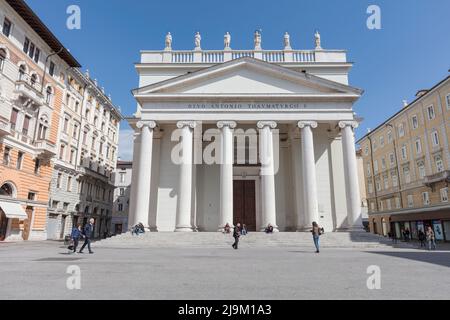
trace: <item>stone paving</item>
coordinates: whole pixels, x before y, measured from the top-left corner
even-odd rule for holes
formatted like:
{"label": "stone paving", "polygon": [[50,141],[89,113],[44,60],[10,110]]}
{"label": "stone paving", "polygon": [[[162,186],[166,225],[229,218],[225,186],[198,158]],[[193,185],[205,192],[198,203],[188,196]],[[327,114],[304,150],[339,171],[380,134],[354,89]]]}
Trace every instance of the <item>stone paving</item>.
{"label": "stone paving", "polygon": [[[94,254],[68,255],[63,243],[54,241],[19,243],[0,243],[0,299],[196,299],[405,299],[450,299],[450,253],[448,245],[440,246],[437,251],[430,252],[416,248],[414,244],[400,244],[396,247],[390,246],[388,242],[377,245],[370,239],[371,246],[365,248],[360,245],[347,245],[333,246],[324,236],[321,254],[315,254],[311,242],[287,243],[283,238],[295,237],[291,235],[276,235],[272,238],[263,237],[269,235],[255,234],[252,242],[251,237],[243,238],[240,250],[231,249],[232,238],[221,234],[214,236],[224,242],[220,247],[215,241],[191,247],[175,243],[167,244],[167,235],[147,235],[147,240],[160,238],[160,243],[166,243],[165,247],[146,246],[144,238],[118,241],[113,239],[93,244]],[[381,272],[381,289],[369,290],[367,286],[367,267],[377,265]],[[66,285],[69,274],[65,273],[70,265],[80,267],[81,290],[69,290]],[[266,248],[260,241],[272,241]],[[204,241],[209,236],[200,235]],[[184,236],[192,240],[196,236]]]}

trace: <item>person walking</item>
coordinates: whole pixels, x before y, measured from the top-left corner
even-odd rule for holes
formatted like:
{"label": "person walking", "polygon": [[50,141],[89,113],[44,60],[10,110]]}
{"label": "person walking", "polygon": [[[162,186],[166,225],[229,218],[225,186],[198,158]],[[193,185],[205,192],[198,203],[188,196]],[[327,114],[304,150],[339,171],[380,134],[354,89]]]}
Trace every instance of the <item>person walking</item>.
{"label": "person walking", "polygon": [[425,234],[422,230],[419,230],[418,235],[418,237],[420,244],[421,249],[422,247],[426,247],[425,240],[426,239]]}
{"label": "person walking", "polygon": [[427,228],[426,235],[426,239],[428,243],[428,250],[434,250],[436,249],[435,236],[433,229],[432,230],[431,226],[428,226]]}
{"label": "person walking", "polygon": [[78,223],[75,227],[73,227],[71,235],[71,238],[73,242],[73,253],[76,253],[77,248],[79,241],[80,238],[82,238],[81,224]]}
{"label": "person walking", "polygon": [[235,227],[233,232],[233,236],[235,240],[234,245],[233,243],[232,247],[237,250],[238,248],[239,238],[241,234],[241,232],[240,227],[241,227],[240,223],[237,223]]}
{"label": "person walking", "polygon": [[83,234],[85,238],[85,239],[84,243],[79,252],[79,253],[83,253],[84,248],[87,246],[88,246],[89,253],[91,254],[95,253],[91,250],[91,238],[93,237],[94,227],[94,221],[95,221],[92,217],[89,221],[89,223],[85,225]]}
{"label": "person walking", "polygon": [[318,253],[320,252],[319,247],[319,238],[323,233],[323,228],[320,228],[319,225],[315,222],[312,223],[312,228],[311,232],[313,236],[314,246],[315,244],[316,249],[316,253]]}
{"label": "person walking", "polygon": [[241,231],[241,235],[247,235],[248,231],[247,232],[247,228],[245,224],[243,224],[242,227]]}

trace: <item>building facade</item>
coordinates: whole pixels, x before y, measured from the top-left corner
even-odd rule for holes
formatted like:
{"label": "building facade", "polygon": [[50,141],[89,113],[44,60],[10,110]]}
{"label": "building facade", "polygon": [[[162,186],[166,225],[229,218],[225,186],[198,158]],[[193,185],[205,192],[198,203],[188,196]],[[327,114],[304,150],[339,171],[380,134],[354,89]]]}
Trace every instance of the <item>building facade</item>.
{"label": "building facade", "polygon": [[278,231],[310,230],[312,221],[316,221],[328,231],[361,229],[361,210],[353,129],[359,124],[352,107],[363,92],[348,85],[348,72],[352,65],[346,58],[345,50],[322,50],[320,34],[315,34],[315,50],[293,50],[286,32],[283,50],[263,50],[261,33],[254,32],[254,50],[234,50],[230,48],[231,37],[228,32],[224,38],[224,49],[215,51],[201,49],[201,35],[197,33],[194,40],[195,48],[190,51],[172,51],[172,34],[166,36],[166,48],[161,51],[141,51],[141,61],[136,66],[139,76],[139,88],[132,91],[138,103],[137,111],[128,121],[135,131],[133,167],[130,206],[130,225],[141,222],[153,231],[219,231],[227,224],[245,223],[249,230],[263,230],[270,224]]}
{"label": "building facade", "polygon": [[450,77],[446,77],[432,88],[428,90],[422,90],[418,92],[414,101],[408,105],[405,101],[403,108],[357,142],[361,145],[364,164],[364,174],[368,197],[370,230],[374,233],[385,235],[391,232],[401,239],[403,230],[409,229],[413,237],[417,238],[417,233],[428,225],[434,228],[437,240],[450,240],[450,205],[448,199],[448,185],[450,181],[450,155],[449,150],[450,128]]}
{"label": "building facade", "polygon": [[114,193],[114,201],[112,219],[111,225],[111,229],[110,229],[113,234],[119,234],[128,230],[132,226],[128,226],[128,218],[129,212],[130,196],[132,177],[132,161],[118,161],[117,164],[113,179],[115,188]]}
{"label": "building facade", "polygon": [[78,63],[57,39],[42,23],[23,1],[1,0],[0,5],[0,153],[0,240],[39,240],[46,239],[47,209],[49,198],[49,185],[52,178],[53,158],[57,153],[58,131],[67,74],[66,69],[79,67]]}
{"label": "building facade", "polygon": [[77,69],[73,69],[68,74],[65,93],[60,116],[56,159],[54,161],[54,168],[50,185],[50,198],[48,212],[48,239],[60,239],[71,232],[72,226],[78,223],[84,225],[91,217],[95,219],[94,237],[102,237],[110,232],[113,204],[113,171],[116,164],[120,121],[122,117],[110,98],[98,85],[97,81],[90,78],[89,73],[83,74]]}

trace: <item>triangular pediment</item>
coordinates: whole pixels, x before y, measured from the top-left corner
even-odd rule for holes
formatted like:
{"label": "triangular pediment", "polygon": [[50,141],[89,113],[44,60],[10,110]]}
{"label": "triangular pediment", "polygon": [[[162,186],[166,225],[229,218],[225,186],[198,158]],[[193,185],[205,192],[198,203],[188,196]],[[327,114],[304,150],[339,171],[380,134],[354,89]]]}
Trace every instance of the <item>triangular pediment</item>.
{"label": "triangular pediment", "polygon": [[360,95],[361,91],[355,88],[325,79],[305,73],[295,71],[273,64],[247,57],[239,59],[204,69],[144,87],[134,90],[133,93],[138,96],[153,95],[175,94],[186,95],[208,95],[259,94],[330,95],[347,94]]}

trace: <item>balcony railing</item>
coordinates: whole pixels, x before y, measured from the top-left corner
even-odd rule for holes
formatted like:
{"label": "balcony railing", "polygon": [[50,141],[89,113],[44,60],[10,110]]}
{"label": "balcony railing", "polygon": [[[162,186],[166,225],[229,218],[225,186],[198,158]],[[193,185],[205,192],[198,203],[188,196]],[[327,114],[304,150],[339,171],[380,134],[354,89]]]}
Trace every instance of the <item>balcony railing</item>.
{"label": "balcony railing", "polygon": [[0,118],[0,137],[1,137],[12,134],[11,133],[11,124],[5,119],[1,117]]}
{"label": "balcony railing", "polygon": [[40,156],[47,157],[52,157],[56,155],[56,145],[53,143],[47,140],[43,139],[44,140],[39,140],[34,143],[36,150],[39,154]]}
{"label": "balcony railing", "polygon": [[16,82],[15,88],[15,92],[24,97],[32,100],[35,104],[39,106],[44,104],[44,100],[41,91],[41,84],[27,74],[21,74]]}
{"label": "balcony railing", "polygon": [[424,185],[429,186],[439,182],[450,182],[450,170],[446,170],[432,175],[426,176],[424,179]]}
{"label": "balcony railing", "polygon": [[141,63],[145,64],[150,63],[166,63],[179,64],[202,63],[208,64],[221,63],[245,57],[250,57],[273,63],[312,63],[319,62],[346,63],[346,52],[342,50],[237,50],[226,49],[222,50],[191,50],[177,51],[173,50],[155,51],[143,51],[141,54]]}

